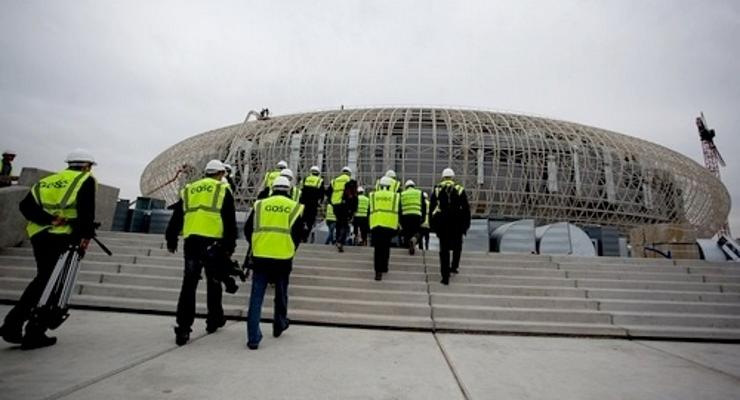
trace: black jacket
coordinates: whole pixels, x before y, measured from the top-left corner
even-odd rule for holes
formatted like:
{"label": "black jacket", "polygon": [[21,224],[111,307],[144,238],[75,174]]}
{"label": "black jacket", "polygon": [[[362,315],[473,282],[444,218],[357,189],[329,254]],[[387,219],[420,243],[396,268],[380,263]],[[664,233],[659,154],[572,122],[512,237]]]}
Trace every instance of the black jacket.
{"label": "black jacket", "polygon": [[[223,237],[220,241],[226,252],[230,254],[233,253],[236,246],[237,229],[234,202],[234,199],[230,189],[226,191],[221,211],[221,216],[224,231]],[[177,248],[178,238],[182,230],[184,222],[184,212],[182,198],[176,204],[171,207],[174,211],[167,228],[166,236],[168,250]],[[184,248],[185,256],[201,254],[200,248],[209,245],[215,241],[211,238],[207,238],[197,235],[191,235],[185,241]]]}
{"label": "black jacket", "polygon": [[430,219],[431,230],[435,232],[439,235],[442,234],[462,235],[466,234],[470,226],[471,220],[470,206],[464,189],[461,194],[454,190],[451,191],[450,204],[446,210],[442,210],[435,214],[434,210],[437,208],[438,203],[437,192],[441,185],[436,185],[431,194],[429,211],[430,213]]}
{"label": "black jacket", "polygon": [[[73,235],[82,239],[91,239],[95,234],[95,200],[96,182],[94,177],[91,176],[83,182],[77,194],[76,204],[77,218],[71,224],[73,228]],[[19,208],[24,217],[30,221],[42,225],[50,225],[54,217],[43,209],[36,201],[30,191],[25,198],[20,202]]]}

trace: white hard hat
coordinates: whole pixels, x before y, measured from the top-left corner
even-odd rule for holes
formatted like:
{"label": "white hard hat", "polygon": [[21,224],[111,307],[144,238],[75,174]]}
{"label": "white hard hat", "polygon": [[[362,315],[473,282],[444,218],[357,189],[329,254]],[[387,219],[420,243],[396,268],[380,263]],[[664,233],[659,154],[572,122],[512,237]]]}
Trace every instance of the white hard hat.
{"label": "white hard hat", "polygon": [[442,178],[453,178],[455,175],[454,171],[450,168],[445,168],[442,172]]}
{"label": "white hard hat", "polygon": [[226,171],[224,165],[220,160],[214,159],[208,162],[205,167],[205,172],[208,173],[214,173]]}
{"label": "white hard hat", "polygon": [[230,171],[232,170],[232,166],[230,164],[224,163],[223,164],[224,168],[226,171]]}
{"label": "white hard hat", "polygon": [[96,163],[94,158],[91,153],[84,149],[75,149],[66,156],[65,162],[72,164],[85,163],[89,163],[95,165]]}
{"label": "white hard hat", "polygon": [[415,186],[415,182],[412,180],[410,179],[406,181],[404,186],[407,187],[411,186]]}
{"label": "white hard hat", "polygon": [[290,179],[290,181],[294,180],[294,175],[292,171],[288,168],[285,168],[280,171],[280,176],[286,177]]}
{"label": "white hard hat", "polygon": [[352,171],[351,168],[348,166],[346,166],[342,168],[342,172],[350,173],[351,175]]}
{"label": "white hard hat", "polygon": [[2,155],[15,155],[17,154],[14,150],[8,149],[7,149],[3,151]]}
{"label": "white hard hat", "polygon": [[314,173],[320,173],[320,168],[318,166],[314,165],[315,166],[311,166],[310,171]]}
{"label": "white hard hat", "polygon": [[274,190],[286,190],[284,191],[290,190],[291,186],[291,182],[290,181],[287,177],[283,176],[279,176],[273,181],[272,188]]}
{"label": "white hard hat", "polygon": [[393,179],[391,177],[385,176],[380,179],[380,186],[390,187],[393,183]]}
{"label": "white hard hat", "polygon": [[390,177],[395,179],[397,177],[395,171],[391,169],[389,169],[385,174],[386,177]]}
{"label": "white hard hat", "polygon": [[283,160],[282,160],[277,163],[277,167],[283,169],[283,168],[287,168],[288,166],[287,162]]}
{"label": "white hard hat", "polygon": [[359,194],[360,193],[364,193],[365,191],[363,186],[359,186],[357,190]]}

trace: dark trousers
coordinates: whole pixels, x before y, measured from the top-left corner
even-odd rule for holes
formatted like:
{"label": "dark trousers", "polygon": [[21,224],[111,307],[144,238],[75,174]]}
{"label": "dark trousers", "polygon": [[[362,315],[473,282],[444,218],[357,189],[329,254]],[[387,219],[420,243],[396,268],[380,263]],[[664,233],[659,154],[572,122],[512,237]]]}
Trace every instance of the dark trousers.
{"label": "dark trousers", "polygon": [[356,241],[360,239],[362,243],[367,243],[368,234],[369,228],[369,221],[367,217],[355,217],[353,220],[354,235]]}
{"label": "dark trousers", "polygon": [[408,248],[411,246],[411,238],[416,237],[418,241],[418,235],[421,223],[421,216],[413,215],[403,215],[401,217],[402,237],[403,235],[404,246]]}
{"label": "dark trousers", "polygon": [[313,229],[315,222],[317,214],[317,206],[313,205],[311,206],[305,206],[303,214],[304,229],[303,234],[302,241],[307,242]]}
{"label": "dark trousers", "polygon": [[392,229],[380,227],[377,227],[371,230],[372,238],[372,245],[374,249],[374,270],[377,272],[388,272],[388,267],[390,255],[390,249],[391,239],[396,235],[396,231]]}
{"label": "dark trousers", "polygon": [[[438,235],[440,251],[439,255],[441,274],[443,278],[449,278],[451,270],[456,272],[459,268],[462,246],[462,234]],[[452,264],[450,267],[450,250],[452,253]]]}
{"label": "dark trousers", "polygon": [[430,229],[426,227],[421,227],[420,230],[420,238],[419,245],[420,249],[425,250],[429,250],[430,233]]}
{"label": "dark trousers", "polygon": [[195,252],[186,256],[184,270],[182,285],[178,301],[176,319],[179,331],[180,330],[189,332],[194,320],[196,307],[196,295],[198,283],[201,278],[201,271],[205,269],[206,282],[207,286],[207,317],[206,321],[207,325],[216,326],[220,325],[224,318],[224,314],[222,304],[222,287],[217,269],[221,266],[213,265],[207,261],[206,250],[204,247],[201,251]]}
{"label": "dark trousers", "polygon": [[345,245],[349,234],[349,223],[350,217],[348,214],[347,205],[342,203],[332,206],[336,217],[336,243]]}
{"label": "dark trousers", "polygon": [[[37,273],[35,277],[25,289],[18,302],[5,317],[4,323],[12,329],[20,329],[27,320],[31,319],[31,311],[36,307],[60,256],[67,250],[72,241],[71,235],[59,235],[42,232],[34,236],[31,241],[36,262]],[[43,333],[46,329],[42,322],[30,320],[26,333]]]}
{"label": "dark trousers", "polygon": [[275,268],[280,270],[267,273],[265,269],[256,264],[252,277],[252,281],[247,320],[247,335],[248,343],[253,344],[258,344],[262,338],[262,334],[259,325],[265,293],[267,285],[271,282],[275,283],[273,330],[283,330],[288,324],[287,314],[288,300],[288,291],[290,268]]}

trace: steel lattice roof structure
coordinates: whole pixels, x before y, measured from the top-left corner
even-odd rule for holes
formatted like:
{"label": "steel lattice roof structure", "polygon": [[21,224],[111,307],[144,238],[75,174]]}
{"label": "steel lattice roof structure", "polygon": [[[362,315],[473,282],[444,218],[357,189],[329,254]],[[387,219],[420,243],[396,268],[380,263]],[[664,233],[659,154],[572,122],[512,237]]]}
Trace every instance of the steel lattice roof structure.
{"label": "steel lattice roof structure", "polygon": [[144,195],[165,199],[169,203],[177,202],[179,190],[186,182],[200,177],[205,163],[213,158],[224,160],[234,167],[236,187],[234,193],[238,209],[247,209],[260,190],[264,174],[283,159],[297,175],[304,176],[312,165],[319,165],[326,182],[339,173],[342,167],[349,165],[360,184],[369,187],[389,169],[394,169],[402,181],[413,179],[421,190],[429,191],[438,180],[443,168],[450,167],[456,172],[456,180],[466,187],[474,218],[533,218],[543,223],[566,221],[587,225],[607,225],[627,229],[637,225],[655,223],[688,223],[706,235],[715,233],[730,213],[730,196],[724,185],[705,168],[691,159],[663,146],[626,135],[580,124],[540,117],[488,111],[423,107],[399,107],[332,110],[279,116],[261,120],[247,118],[244,122],[203,133],[184,140],[161,153],[144,170],[139,184]]}

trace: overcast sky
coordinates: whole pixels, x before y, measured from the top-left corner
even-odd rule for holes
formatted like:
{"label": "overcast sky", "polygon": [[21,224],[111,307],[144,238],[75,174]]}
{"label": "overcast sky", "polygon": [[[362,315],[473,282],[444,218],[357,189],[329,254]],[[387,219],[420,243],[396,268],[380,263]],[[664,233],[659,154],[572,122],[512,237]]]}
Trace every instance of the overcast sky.
{"label": "overcast sky", "polygon": [[[169,146],[197,133],[242,121],[248,110],[267,106],[277,115],[339,106],[399,104],[446,105],[517,111],[548,116],[609,129],[660,143],[702,163],[702,154],[693,118],[702,110],[719,135],[716,141],[728,164],[722,177],[737,204],[740,191],[740,1],[489,1],[209,1],[0,1],[0,147],[18,151],[15,167],[34,166],[54,170],[64,168],[63,157],[73,147],[87,147],[100,159],[95,175],[104,183],[122,188],[122,197],[135,198],[141,173],[148,162]],[[740,211],[735,207],[731,216],[734,234],[740,234]]]}

